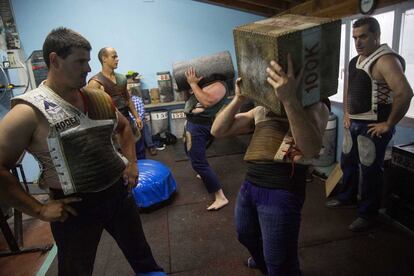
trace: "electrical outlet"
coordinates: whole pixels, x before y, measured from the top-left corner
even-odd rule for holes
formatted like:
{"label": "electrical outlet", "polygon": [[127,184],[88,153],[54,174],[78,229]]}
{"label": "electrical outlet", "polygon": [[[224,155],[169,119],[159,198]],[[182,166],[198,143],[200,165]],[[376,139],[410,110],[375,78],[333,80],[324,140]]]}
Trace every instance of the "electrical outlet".
{"label": "electrical outlet", "polygon": [[16,67],[18,66],[17,62],[16,58],[17,60],[17,55],[16,51],[7,51],[7,59],[10,65],[10,67]]}

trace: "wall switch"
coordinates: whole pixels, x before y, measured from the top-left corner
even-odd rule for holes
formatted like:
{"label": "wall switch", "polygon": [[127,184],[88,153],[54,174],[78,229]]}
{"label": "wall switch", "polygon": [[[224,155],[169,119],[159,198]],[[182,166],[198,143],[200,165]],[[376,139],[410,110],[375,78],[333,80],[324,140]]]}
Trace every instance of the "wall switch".
{"label": "wall switch", "polygon": [[10,67],[10,62],[8,61],[3,61],[3,68],[7,69],[8,68]]}

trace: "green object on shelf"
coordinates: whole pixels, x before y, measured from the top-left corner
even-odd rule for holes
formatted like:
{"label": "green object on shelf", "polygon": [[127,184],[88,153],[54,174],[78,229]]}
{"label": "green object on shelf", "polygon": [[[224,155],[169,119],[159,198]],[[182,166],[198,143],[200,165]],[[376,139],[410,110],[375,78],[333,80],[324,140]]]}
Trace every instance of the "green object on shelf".
{"label": "green object on shelf", "polygon": [[127,72],[126,76],[127,78],[136,79],[141,79],[141,77],[138,72],[136,72],[131,70]]}

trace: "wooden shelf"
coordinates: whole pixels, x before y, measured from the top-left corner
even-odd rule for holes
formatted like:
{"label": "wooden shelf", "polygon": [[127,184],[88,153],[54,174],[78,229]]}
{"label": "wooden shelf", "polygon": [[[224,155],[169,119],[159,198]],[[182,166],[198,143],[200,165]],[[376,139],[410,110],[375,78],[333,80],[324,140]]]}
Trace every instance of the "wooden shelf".
{"label": "wooden shelf", "polygon": [[[164,108],[162,107],[169,109],[168,107],[175,106],[184,106],[185,102],[186,101],[173,101],[171,102],[162,103],[150,104],[145,104],[144,106],[146,110],[151,109]],[[226,102],[230,102],[233,99],[234,95],[230,95],[232,96],[228,96]]]}
{"label": "wooden shelf", "polygon": [[24,69],[24,67],[20,66],[12,66],[5,68],[4,67],[2,68],[6,70],[15,69]]}
{"label": "wooden shelf", "polygon": [[183,101],[174,101],[170,102],[163,103],[151,104],[145,104],[144,106],[146,109],[153,108],[165,107],[179,105],[183,105],[186,103]]}

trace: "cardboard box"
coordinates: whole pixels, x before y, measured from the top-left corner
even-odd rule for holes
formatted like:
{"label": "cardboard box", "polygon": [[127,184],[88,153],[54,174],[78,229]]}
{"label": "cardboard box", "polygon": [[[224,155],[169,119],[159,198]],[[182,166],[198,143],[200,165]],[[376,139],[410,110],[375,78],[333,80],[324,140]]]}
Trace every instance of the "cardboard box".
{"label": "cardboard box", "polygon": [[267,75],[265,71],[271,60],[276,60],[287,72],[287,53],[291,54],[296,74],[304,67],[303,78],[297,93],[303,105],[307,106],[317,102],[322,98],[331,96],[337,92],[341,33],[341,20],[336,20],[288,14],[274,17],[237,27],[233,30],[239,75],[242,79],[241,90],[242,94],[271,110],[278,115],[285,117],[285,113],[272,88],[266,81]]}
{"label": "cardboard box", "polygon": [[408,143],[410,144],[397,145],[392,147],[392,164],[399,167],[403,168],[410,172],[414,173],[414,143]]}

